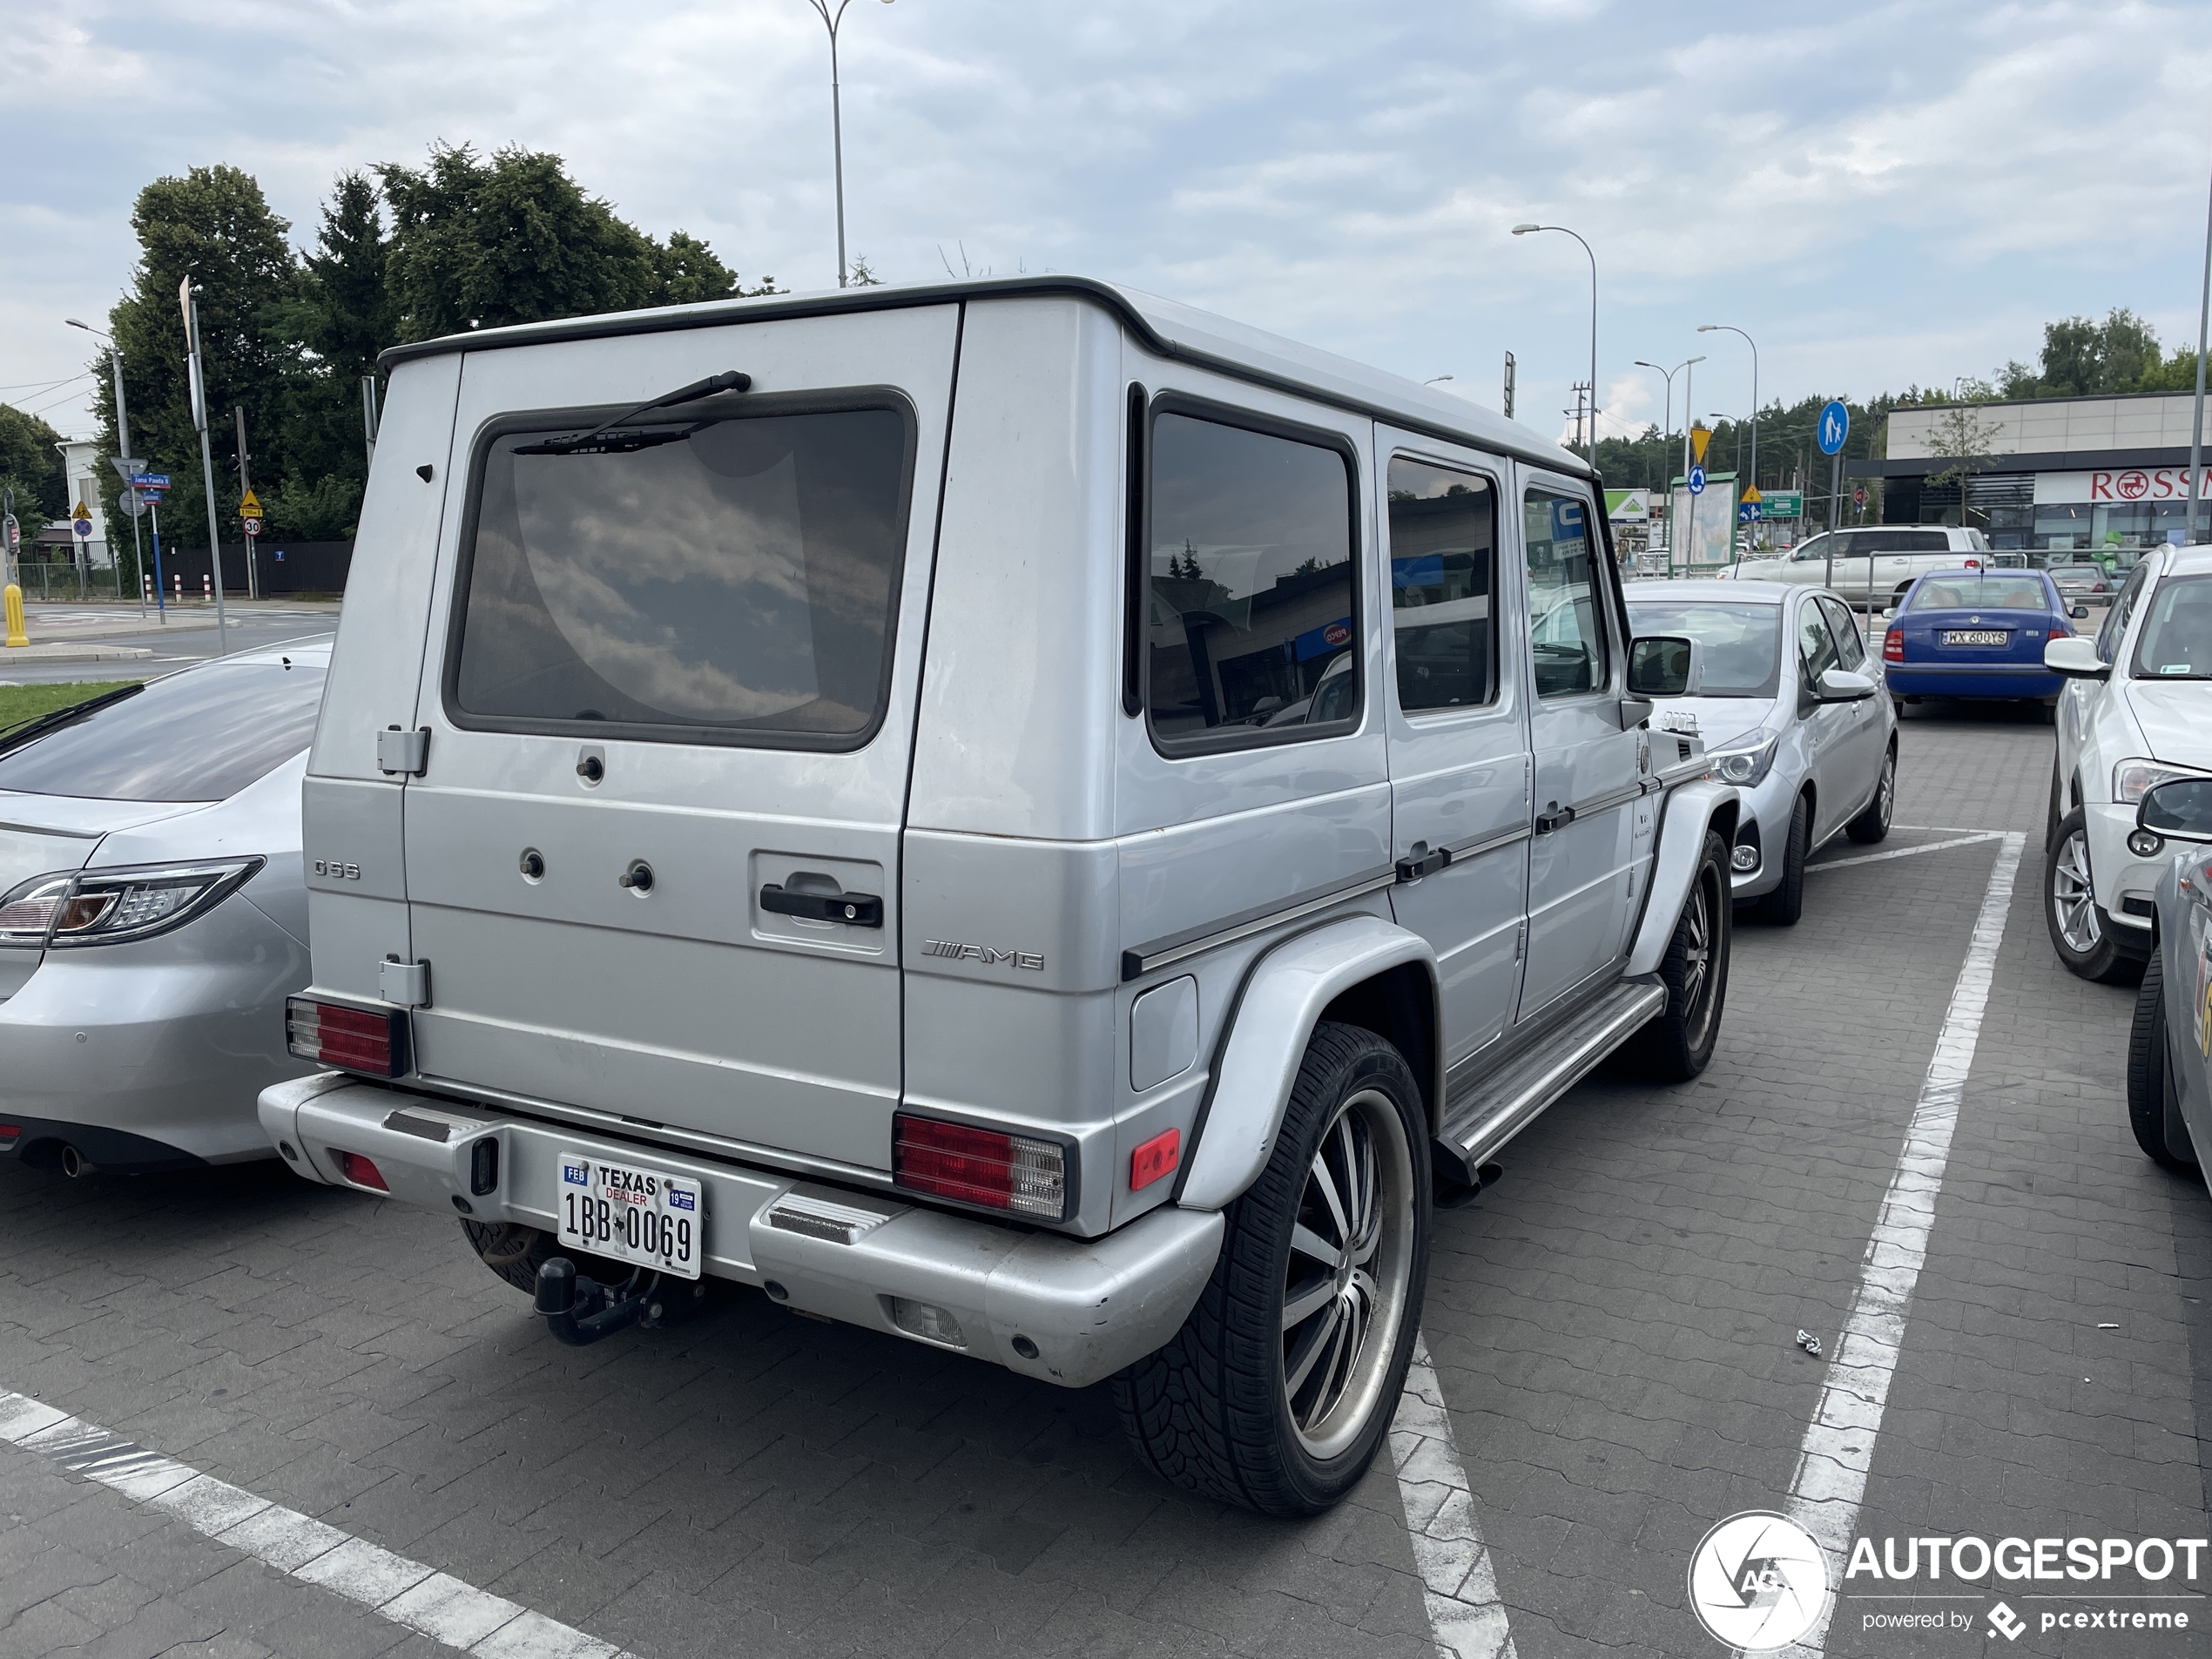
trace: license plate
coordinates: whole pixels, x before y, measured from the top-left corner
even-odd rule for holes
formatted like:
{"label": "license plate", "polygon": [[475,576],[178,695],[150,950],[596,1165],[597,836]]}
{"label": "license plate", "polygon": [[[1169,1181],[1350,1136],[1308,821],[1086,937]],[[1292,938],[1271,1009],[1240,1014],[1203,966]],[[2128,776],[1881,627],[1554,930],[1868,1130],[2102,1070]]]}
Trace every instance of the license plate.
{"label": "license plate", "polygon": [[561,1152],[556,1204],[558,1238],[563,1245],[689,1279],[701,1277],[704,1209],[702,1188],[697,1180],[577,1151]]}
{"label": "license plate", "polygon": [[2006,631],[1945,631],[1942,636],[1942,644],[1952,646],[2002,646],[2007,643],[2010,634]]}

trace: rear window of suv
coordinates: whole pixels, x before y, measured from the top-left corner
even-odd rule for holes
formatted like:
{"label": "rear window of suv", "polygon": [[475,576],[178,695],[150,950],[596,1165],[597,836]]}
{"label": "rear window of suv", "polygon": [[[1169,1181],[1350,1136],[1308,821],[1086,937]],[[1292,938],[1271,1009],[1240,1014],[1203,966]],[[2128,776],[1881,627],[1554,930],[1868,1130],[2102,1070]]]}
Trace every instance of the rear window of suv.
{"label": "rear window of suv", "polygon": [[853,749],[873,734],[885,707],[912,451],[911,424],[903,410],[883,407],[668,421],[619,428],[581,449],[560,442],[592,427],[589,415],[495,431],[481,451],[464,566],[461,624],[446,688],[452,717],[463,726],[806,748]]}

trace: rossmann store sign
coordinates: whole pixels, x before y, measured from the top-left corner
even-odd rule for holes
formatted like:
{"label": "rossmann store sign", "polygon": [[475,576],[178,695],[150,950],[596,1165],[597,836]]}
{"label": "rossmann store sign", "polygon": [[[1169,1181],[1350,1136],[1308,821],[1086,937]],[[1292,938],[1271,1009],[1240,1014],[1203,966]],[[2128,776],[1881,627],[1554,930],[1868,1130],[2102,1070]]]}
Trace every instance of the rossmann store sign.
{"label": "rossmann store sign", "polygon": [[[2186,502],[2188,497],[2189,469],[2185,466],[2037,474],[2033,495],[2036,504],[2087,503],[2123,505],[2143,502]],[[2212,502],[2212,466],[2202,469],[2198,500]]]}

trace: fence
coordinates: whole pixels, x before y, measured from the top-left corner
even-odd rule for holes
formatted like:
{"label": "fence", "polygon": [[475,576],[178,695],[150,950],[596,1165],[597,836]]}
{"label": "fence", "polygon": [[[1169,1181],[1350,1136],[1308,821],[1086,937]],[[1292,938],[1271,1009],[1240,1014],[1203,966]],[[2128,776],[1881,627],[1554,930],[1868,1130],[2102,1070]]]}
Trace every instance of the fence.
{"label": "fence", "polygon": [[[338,594],[344,590],[354,547],[353,542],[299,542],[262,537],[254,559],[263,597],[304,593]],[[162,578],[173,596],[177,577],[181,577],[187,603],[202,594],[212,569],[206,547],[172,547],[164,543],[161,563]],[[225,593],[242,596],[247,590],[246,559],[241,543],[226,542],[222,550]],[[73,577],[63,571],[56,597],[67,597],[73,592]],[[150,543],[143,554],[143,569],[151,575],[154,563]],[[26,566],[26,595],[30,592]]]}

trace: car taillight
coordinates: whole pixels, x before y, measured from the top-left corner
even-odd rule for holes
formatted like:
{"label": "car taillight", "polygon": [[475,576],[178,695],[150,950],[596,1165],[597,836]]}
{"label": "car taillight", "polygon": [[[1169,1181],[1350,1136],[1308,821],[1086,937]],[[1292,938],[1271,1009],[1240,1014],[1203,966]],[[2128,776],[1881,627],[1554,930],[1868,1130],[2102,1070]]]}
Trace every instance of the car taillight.
{"label": "car taillight", "polygon": [[902,1113],[894,1116],[894,1182],[902,1188],[986,1207],[1055,1220],[1064,1217],[1067,1188],[1064,1150],[1059,1143]]}
{"label": "car taillight", "polygon": [[1892,630],[1885,632],[1882,651],[1882,656],[1885,662],[1902,663],[1905,659],[1905,653],[1903,637],[1898,631]]}
{"label": "car taillight", "polygon": [[389,1191],[388,1185],[373,1161],[361,1155],[334,1149],[332,1154],[343,1177],[354,1184],[380,1191]]}
{"label": "car taillight", "polygon": [[11,1143],[19,1137],[22,1132],[19,1125],[6,1123],[0,1123],[0,1143]]}
{"label": "car taillight", "polygon": [[384,1077],[401,1076],[409,1069],[407,1013],[401,1009],[368,1009],[295,996],[287,998],[286,1007],[287,1047],[291,1055],[319,1064]]}
{"label": "car taillight", "polygon": [[2070,631],[2063,629],[2050,629],[2047,634],[2047,638],[2055,640],[2071,637]]}

